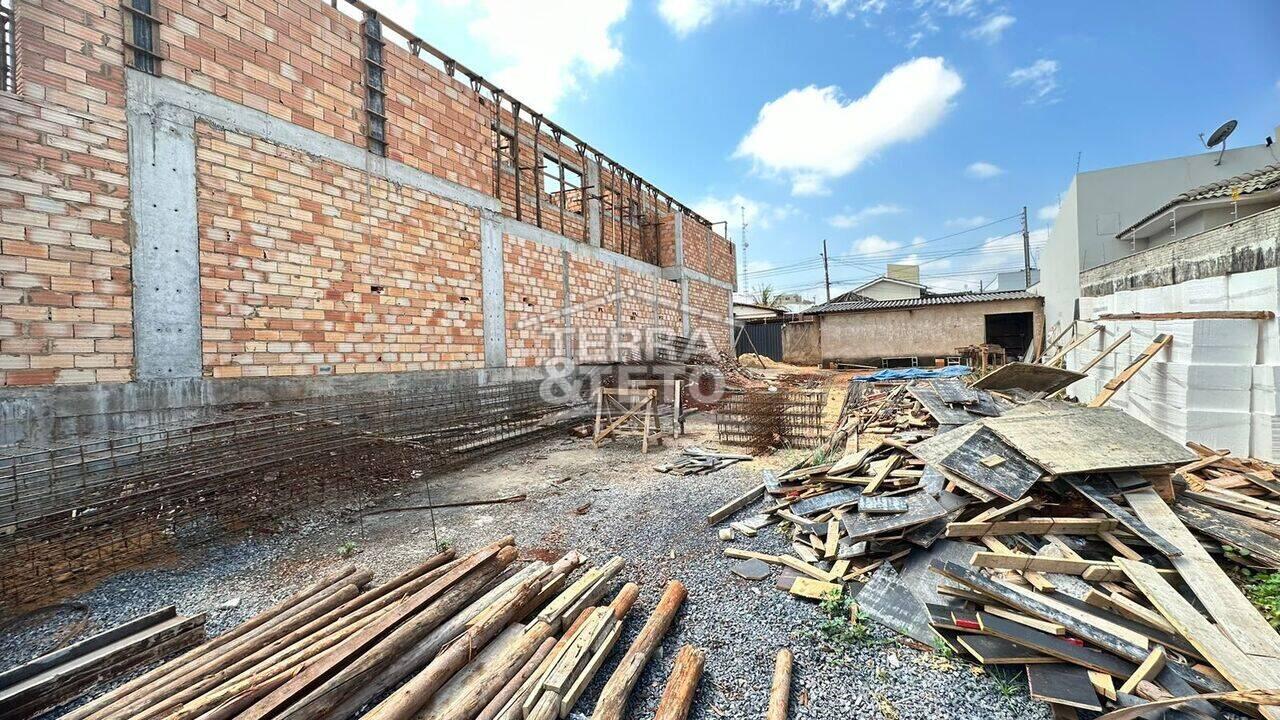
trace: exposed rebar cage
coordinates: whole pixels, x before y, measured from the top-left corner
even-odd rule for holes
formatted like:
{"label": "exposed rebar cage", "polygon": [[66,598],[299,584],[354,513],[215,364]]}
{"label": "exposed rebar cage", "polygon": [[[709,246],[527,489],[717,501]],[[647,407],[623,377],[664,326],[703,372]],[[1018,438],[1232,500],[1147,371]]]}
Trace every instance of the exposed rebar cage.
{"label": "exposed rebar cage", "polygon": [[819,445],[822,440],[822,417],[827,397],[827,392],[816,390],[751,390],[731,391],[723,397],[716,412],[718,437],[721,442],[748,447],[755,453],[787,447],[807,448]]}
{"label": "exposed rebar cage", "polygon": [[412,458],[414,465],[435,470],[465,458],[468,453],[531,439],[556,426],[553,415],[573,403],[548,403],[537,381],[493,385],[472,385],[443,390],[332,398],[324,401],[229,412],[214,420],[138,430],[36,450],[17,451],[0,458],[0,582],[0,602],[12,607],[50,599],[76,586],[172,552],[176,541],[198,542],[258,523],[335,491],[375,489],[383,475],[368,468],[352,469],[353,453],[374,451],[373,468],[382,460]]}

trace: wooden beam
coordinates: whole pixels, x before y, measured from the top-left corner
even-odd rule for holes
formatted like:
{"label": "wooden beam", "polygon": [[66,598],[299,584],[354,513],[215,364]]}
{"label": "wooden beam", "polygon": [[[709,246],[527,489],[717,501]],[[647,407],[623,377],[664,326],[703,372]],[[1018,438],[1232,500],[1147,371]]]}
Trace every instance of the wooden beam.
{"label": "wooden beam", "polygon": [[1011,535],[1023,533],[1033,535],[1061,534],[1066,535],[1092,535],[1102,531],[1114,530],[1118,523],[1112,519],[1066,518],[1032,518],[1026,520],[998,522],[964,522],[947,524],[946,537],[973,537]]}
{"label": "wooden beam", "polygon": [[1122,387],[1140,371],[1159,351],[1172,342],[1172,336],[1167,334],[1159,334],[1153,341],[1133,362],[1114,378],[1105,384],[1103,390],[1086,405],[1092,408],[1104,406],[1115,394]]}

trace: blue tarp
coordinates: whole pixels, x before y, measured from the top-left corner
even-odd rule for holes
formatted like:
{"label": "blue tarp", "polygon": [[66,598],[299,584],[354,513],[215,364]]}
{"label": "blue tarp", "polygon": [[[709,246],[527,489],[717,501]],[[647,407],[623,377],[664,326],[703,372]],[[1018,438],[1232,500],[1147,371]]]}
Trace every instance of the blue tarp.
{"label": "blue tarp", "polygon": [[873,374],[857,378],[866,381],[883,381],[958,377],[972,372],[971,368],[963,365],[953,365],[940,368],[898,368],[884,369]]}

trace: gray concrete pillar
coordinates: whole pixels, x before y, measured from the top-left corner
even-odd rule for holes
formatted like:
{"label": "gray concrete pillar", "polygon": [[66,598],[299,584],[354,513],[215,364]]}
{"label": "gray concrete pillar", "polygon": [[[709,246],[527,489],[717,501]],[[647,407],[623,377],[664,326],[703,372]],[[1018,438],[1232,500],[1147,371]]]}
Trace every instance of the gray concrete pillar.
{"label": "gray concrete pillar", "polygon": [[587,224],[589,245],[598,248],[602,246],[602,221],[600,191],[600,179],[599,164],[587,158],[585,170],[585,185],[589,188],[585,220]]}
{"label": "gray concrete pillar", "polygon": [[503,246],[502,230],[497,214],[489,210],[482,210],[480,227],[482,275],[482,308],[485,367],[505,367],[507,363],[507,351]]}
{"label": "gray concrete pillar", "polygon": [[130,192],[134,333],[135,378],[148,380],[199,377],[203,369],[201,341],[199,254],[197,221],[194,116],[191,111],[161,104],[150,113],[130,113],[128,119]]}

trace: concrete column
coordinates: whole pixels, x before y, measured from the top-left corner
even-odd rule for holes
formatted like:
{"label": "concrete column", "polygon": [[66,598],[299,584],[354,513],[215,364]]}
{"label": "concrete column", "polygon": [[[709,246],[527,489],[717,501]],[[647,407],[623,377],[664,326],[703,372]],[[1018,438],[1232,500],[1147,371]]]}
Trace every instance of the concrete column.
{"label": "concrete column", "polygon": [[497,214],[489,210],[482,210],[480,227],[482,275],[482,308],[485,367],[505,367],[507,363],[507,349],[505,303],[505,290],[502,229]]}
{"label": "concrete column", "polygon": [[689,302],[689,281],[685,266],[684,252],[683,223],[684,217],[683,212],[677,211],[674,217],[673,228],[674,234],[675,265],[679,273],[681,322],[682,334],[687,337],[691,335],[691,320]]}
{"label": "concrete column", "polygon": [[586,205],[586,216],[585,220],[587,224],[589,244],[594,247],[602,247],[601,201],[599,197],[600,191],[600,182],[599,163],[587,158],[585,165],[585,185],[590,188],[589,195]]}
{"label": "concrete column", "polygon": [[573,330],[573,320],[572,316],[573,310],[571,296],[570,273],[570,254],[568,250],[561,250],[562,262],[563,312],[562,313],[564,346],[562,350],[563,356],[570,360],[574,359],[576,346]]}
{"label": "concrete column", "polygon": [[130,201],[133,246],[132,259],[135,376],[141,380],[201,377],[202,371],[198,230],[197,225],[194,114],[188,110],[162,104],[149,113],[128,114]]}

